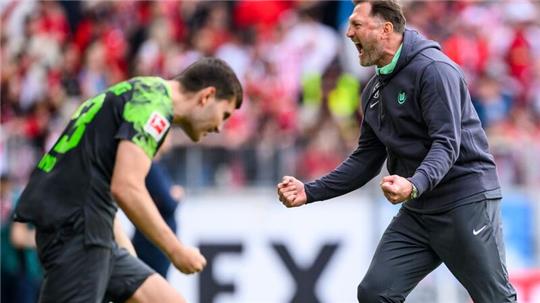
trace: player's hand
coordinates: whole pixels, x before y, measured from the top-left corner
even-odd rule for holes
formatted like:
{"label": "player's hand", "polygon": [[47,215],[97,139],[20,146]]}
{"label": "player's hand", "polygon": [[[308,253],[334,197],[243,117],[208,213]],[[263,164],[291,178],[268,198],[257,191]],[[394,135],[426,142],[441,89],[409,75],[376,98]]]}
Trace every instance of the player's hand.
{"label": "player's hand", "polygon": [[177,252],[172,255],[170,259],[174,266],[178,269],[185,274],[189,274],[196,273],[202,271],[205,266],[207,262],[204,256],[200,252],[198,248],[186,246],[182,246]]}
{"label": "player's hand", "polygon": [[387,176],[382,178],[380,185],[384,195],[392,204],[398,204],[407,200],[408,200],[411,195],[412,189],[412,183],[405,178],[397,175]]}
{"label": "player's hand", "polygon": [[304,184],[300,181],[293,177],[289,176],[285,176],[282,180],[277,186],[277,192],[280,200],[287,208],[296,207],[306,204],[307,198],[304,188]]}

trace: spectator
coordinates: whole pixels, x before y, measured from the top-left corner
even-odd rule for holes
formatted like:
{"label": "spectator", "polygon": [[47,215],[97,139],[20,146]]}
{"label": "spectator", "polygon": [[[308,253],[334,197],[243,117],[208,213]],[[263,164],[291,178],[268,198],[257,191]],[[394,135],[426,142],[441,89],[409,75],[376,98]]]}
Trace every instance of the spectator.
{"label": "spectator", "polygon": [[0,178],[0,202],[1,220],[2,224],[1,229],[1,290],[1,301],[7,303],[11,302],[22,303],[35,303],[38,298],[42,275],[41,269],[35,249],[35,230],[26,224],[11,221],[10,218],[16,202],[17,196],[12,185],[12,181],[8,175],[2,175]]}

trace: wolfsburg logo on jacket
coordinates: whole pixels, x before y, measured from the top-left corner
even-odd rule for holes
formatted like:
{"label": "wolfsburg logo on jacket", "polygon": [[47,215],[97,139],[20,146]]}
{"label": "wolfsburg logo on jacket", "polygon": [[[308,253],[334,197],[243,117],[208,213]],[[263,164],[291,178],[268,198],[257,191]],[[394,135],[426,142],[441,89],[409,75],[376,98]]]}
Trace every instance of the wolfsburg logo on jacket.
{"label": "wolfsburg logo on jacket", "polygon": [[406,93],[403,91],[398,94],[398,96],[397,101],[399,105],[401,105],[406,102],[407,97]]}

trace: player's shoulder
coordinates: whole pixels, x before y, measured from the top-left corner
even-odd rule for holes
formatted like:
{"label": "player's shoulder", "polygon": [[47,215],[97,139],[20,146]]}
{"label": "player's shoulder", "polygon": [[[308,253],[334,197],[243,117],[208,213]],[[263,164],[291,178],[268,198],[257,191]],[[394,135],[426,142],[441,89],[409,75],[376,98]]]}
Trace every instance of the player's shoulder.
{"label": "player's shoulder", "polygon": [[161,77],[153,76],[139,76],[130,79],[130,80],[126,81],[131,84],[134,89],[140,92],[153,93],[160,94],[164,94],[168,95],[169,94],[167,81]]}
{"label": "player's shoulder", "polygon": [[125,104],[123,114],[125,119],[129,121],[137,121],[141,123],[145,122],[153,116],[156,111],[163,119],[172,120],[172,102],[170,88],[166,80],[160,77],[153,77],[143,76],[129,79],[127,82],[131,88],[131,93],[130,97]]}
{"label": "player's shoulder", "polygon": [[155,97],[161,95],[168,96],[170,95],[169,86],[166,80],[160,77],[148,76],[139,76],[115,84],[108,88],[106,92],[112,92],[114,95],[119,96],[127,92],[132,92],[138,96],[142,95],[148,97]]}

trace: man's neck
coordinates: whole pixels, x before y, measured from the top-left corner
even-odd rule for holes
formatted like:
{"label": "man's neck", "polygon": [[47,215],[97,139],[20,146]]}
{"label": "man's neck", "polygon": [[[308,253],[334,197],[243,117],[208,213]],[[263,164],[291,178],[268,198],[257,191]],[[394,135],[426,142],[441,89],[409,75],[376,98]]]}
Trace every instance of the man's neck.
{"label": "man's neck", "polygon": [[394,33],[389,40],[387,44],[384,48],[383,51],[383,55],[381,59],[377,65],[378,68],[381,68],[391,63],[396,53],[400,47],[403,41],[403,34],[398,33]]}
{"label": "man's neck", "polygon": [[181,93],[182,89],[181,90],[181,85],[178,81],[174,80],[168,80],[167,82],[171,89],[171,97],[173,109],[173,121],[175,124],[179,123],[182,119],[187,109],[185,108],[186,104],[185,96]]}

